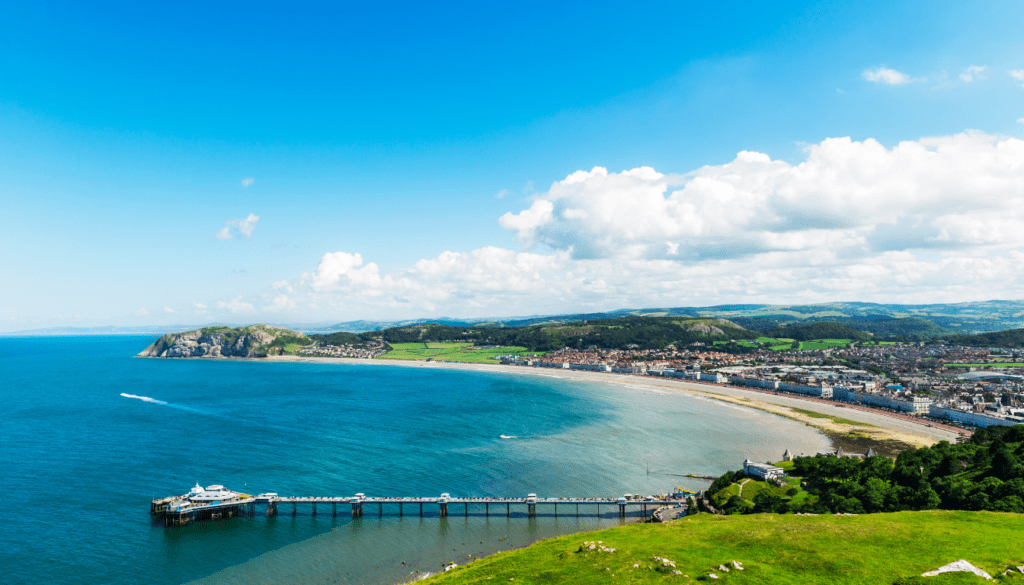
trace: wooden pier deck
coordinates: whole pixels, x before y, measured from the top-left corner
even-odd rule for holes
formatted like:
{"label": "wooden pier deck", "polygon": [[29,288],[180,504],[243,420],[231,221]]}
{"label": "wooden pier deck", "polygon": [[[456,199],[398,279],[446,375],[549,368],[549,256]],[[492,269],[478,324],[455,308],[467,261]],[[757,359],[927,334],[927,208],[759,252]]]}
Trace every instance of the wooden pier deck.
{"label": "wooden pier deck", "polygon": [[620,517],[626,517],[630,509],[647,517],[649,512],[661,507],[688,504],[683,498],[630,497],[608,498],[542,498],[532,494],[525,497],[452,497],[446,493],[436,497],[369,497],[362,493],[354,496],[286,497],[263,495],[207,504],[194,504],[182,496],[154,500],[151,504],[151,514],[164,516],[166,526],[182,526],[195,521],[257,515],[257,508],[263,508],[267,517],[279,515],[282,506],[293,515],[297,514],[300,505],[315,516],[321,513],[337,516],[340,504],[344,515],[348,506],[352,517],[362,517],[368,508],[383,517],[386,506],[388,511],[403,517],[410,506],[413,515],[425,516],[424,506],[428,506],[427,511],[435,505],[439,517],[447,517],[451,511],[468,517],[472,508],[473,514],[491,516],[493,506],[497,513],[504,511],[506,517],[511,517],[515,505],[517,515],[524,510],[529,518],[537,516],[537,506],[544,506],[546,514],[559,515],[561,505],[561,513],[579,516],[582,507],[583,512],[600,515],[602,506],[618,511]]}

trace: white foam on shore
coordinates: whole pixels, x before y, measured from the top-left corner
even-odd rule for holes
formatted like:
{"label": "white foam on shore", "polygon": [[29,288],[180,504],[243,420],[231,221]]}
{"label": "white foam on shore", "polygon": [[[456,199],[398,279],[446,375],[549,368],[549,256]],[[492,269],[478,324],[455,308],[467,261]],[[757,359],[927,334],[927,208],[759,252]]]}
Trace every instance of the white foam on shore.
{"label": "white foam on shore", "polygon": [[125,393],[121,393],[120,396],[139,400],[155,404],[163,405],[167,405],[168,403],[164,401],[158,400],[150,397],[134,395]]}

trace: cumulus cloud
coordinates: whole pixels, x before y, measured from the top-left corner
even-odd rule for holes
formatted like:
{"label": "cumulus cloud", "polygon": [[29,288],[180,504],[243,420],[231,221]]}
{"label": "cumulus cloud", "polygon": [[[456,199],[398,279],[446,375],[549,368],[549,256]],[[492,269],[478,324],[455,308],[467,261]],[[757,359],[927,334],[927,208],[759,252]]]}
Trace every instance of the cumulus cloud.
{"label": "cumulus cloud", "polygon": [[229,220],[225,221],[225,226],[216,233],[215,237],[220,240],[228,240],[233,238],[234,234],[233,230],[238,232],[242,236],[246,238],[251,237],[255,229],[256,223],[261,219],[257,215],[250,213],[246,218]]}
{"label": "cumulus cloud", "polygon": [[217,308],[227,310],[233,313],[251,313],[255,311],[255,308],[253,304],[248,302],[242,301],[242,297],[241,295],[229,301],[218,300],[217,304]]}
{"label": "cumulus cloud", "polygon": [[290,299],[287,294],[280,294],[273,297],[269,305],[264,306],[264,309],[270,311],[281,311],[295,308],[296,304],[294,300]]}
{"label": "cumulus cloud", "polygon": [[240,184],[244,187],[248,187],[255,183],[255,179],[251,177],[241,179]]}
{"label": "cumulus cloud", "polygon": [[162,309],[167,313],[175,313],[178,312],[174,309],[169,307],[170,306],[166,306]]}
{"label": "cumulus cloud", "polygon": [[536,198],[528,209],[500,217],[499,224],[528,246],[541,244],[549,248],[570,251],[575,258],[664,258],[671,256],[684,260],[721,259],[773,252],[820,250],[871,251],[916,247],[958,248],[976,243],[977,237],[967,235],[964,225],[997,217],[1007,230],[988,236],[1016,246],[1024,235],[1024,216],[1017,199],[1024,193],[1024,142],[1014,139],[999,140],[981,133],[903,142],[890,150],[873,140],[829,139],[806,148],[807,160],[795,166],[755,152],[741,152],[730,164],[704,167],[684,176],[664,175],[646,167],[614,174],[601,167],[574,173]]}
{"label": "cumulus cloud", "polygon": [[1019,296],[1024,277],[1017,268],[1024,255],[1024,141],[970,133],[902,142],[889,149],[873,140],[829,139],[807,147],[804,160],[796,165],[755,152],[742,151],[732,161],[677,175],[643,167],[615,173],[601,167],[574,172],[535,196],[527,208],[499,217],[499,225],[515,234],[523,252],[489,246],[468,252],[447,252],[386,274],[356,251],[324,253],[317,266],[294,281],[277,281],[271,307],[314,306],[366,314],[375,308],[404,309],[411,315],[437,311],[484,315],[731,302],[814,302],[840,299],[921,302]]}
{"label": "cumulus cloud", "polygon": [[1007,73],[1016,80],[1024,82],[1024,69],[1019,70],[1011,70]]}
{"label": "cumulus cloud", "polygon": [[970,83],[976,80],[985,79],[983,75],[987,67],[985,66],[970,66],[958,75],[960,80],[966,83]]}
{"label": "cumulus cloud", "polygon": [[193,301],[193,304],[197,309],[202,310],[206,310],[208,307],[204,304],[197,301]]}
{"label": "cumulus cloud", "polygon": [[866,80],[871,82],[882,83],[890,85],[900,85],[907,84],[914,81],[909,75],[886,67],[878,67],[877,69],[871,70],[866,70],[862,73],[862,77]]}

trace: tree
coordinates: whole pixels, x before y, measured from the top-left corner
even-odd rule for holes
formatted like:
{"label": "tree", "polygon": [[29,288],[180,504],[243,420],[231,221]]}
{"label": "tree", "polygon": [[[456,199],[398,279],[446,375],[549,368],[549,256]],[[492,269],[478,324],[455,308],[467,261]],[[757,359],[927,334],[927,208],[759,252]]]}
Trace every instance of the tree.
{"label": "tree", "polygon": [[762,491],[755,495],[753,513],[785,513],[787,510],[786,502],[782,498],[767,491]]}
{"label": "tree", "polygon": [[1018,461],[1014,453],[1005,445],[995,453],[992,458],[991,467],[993,475],[1005,481],[1013,477]]}
{"label": "tree", "polygon": [[871,513],[886,511],[886,503],[891,487],[888,482],[878,477],[869,477],[864,484],[859,499],[863,506],[866,512]]}

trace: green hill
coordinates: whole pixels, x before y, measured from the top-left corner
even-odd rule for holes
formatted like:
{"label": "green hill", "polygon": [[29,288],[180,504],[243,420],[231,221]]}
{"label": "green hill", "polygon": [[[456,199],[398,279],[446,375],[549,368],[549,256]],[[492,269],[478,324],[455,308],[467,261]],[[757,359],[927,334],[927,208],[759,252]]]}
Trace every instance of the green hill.
{"label": "green hill", "polygon": [[314,342],[300,332],[275,326],[258,324],[242,327],[212,326],[190,331],[163,335],[137,355],[144,357],[264,357],[268,355],[281,355],[309,345]]}
{"label": "green hill", "polygon": [[[561,323],[547,323],[516,327],[454,326],[430,323],[411,325],[360,334],[363,339],[379,337],[388,343],[416,343],[471,342],[480,345],[496,345],[522,347],[529,351],[550,351],[566,347],[584,349],[593,346],[604,348],[623,349],[634,346],[644,349],[659,349],[671,344],[682,346],[696,342],[709,343],[757,338],[760,334],[740,327],[727,319],[682,317],[641,317],[631,316]],[[751,351],[750,347],[730,343],[715,349],[727,351]]]}
{"label": "green hill", "polygon": [[953,335],[945,337],[947,344],[980,347],[1020,348],[1024,347],[1024,329],[1014,329],[1012,330],[984,333],[973,335]]}
{"label": "green hill", "polygon": [[[719,516],[700,514],[664,524],[640,524],[550,539],[520,550],[496,554],[434,577],[426,582],[450,585],[496,583],[535,584],[705,582],[758,584],[892,585],[896,583],[987,583],[982,578],[962,573],[922,579],[921,574],[962,558],[999,578],[999,582],[1024,583],[1024,574],[1004,578],[1001,573],[1024,562],[1024,541],[1019,537],[1023,518],[1016,514],[980,512],[944,512],[935,511],[849,516],[795,516],[791,515]],[[597,541],[615,552],[592,551],[582,543]],[[734,559],[745,568],[741,571],[732,567]],[[718,568],[721,564],[732,568],[728,573]],[[671,560],[674,567],[654,558]],[[708,579],[713,572],[719,579]]]}
{"label": "green hill", "polygon": [[944,441],[930,447],[902,451],[895,460],[879,456],[868,457],[862,460],[824,455],[801,457],[781,464],[788,476],[780,486],[746,477],[741,471],[724,473],[708,489],[712,501],[727,514],[772,513],[869,513],[935,509],[958,510],[983,510],[1024,514],[1024,425],[979,429],[965,442],[954,444]]}
{"label": "green hill", "polygon": [[853,328],[847,325],[831,321],[820,321],[816,322],[795,324],[762,332],[764,336],[774,338],[788,338],[800,341],[807,341],[819,339],[849,339],[863,341],[871,339],[871,335]]}
{"label": "green hill", "polygon": [[732,319],[738,324],[746,328],[761,331],[767,331],[789,325],[806,324],[823,321],[838,323],[858,331],[868,333],[880,339],[892,339],[904,341],[923,341],[951,334],[950,331],[926,319],[915,317],[894,317],[883,315],[875,315],[844,317],[840,316],[822,317],[813,317],[800,321],[785,315],[737,318]]}

